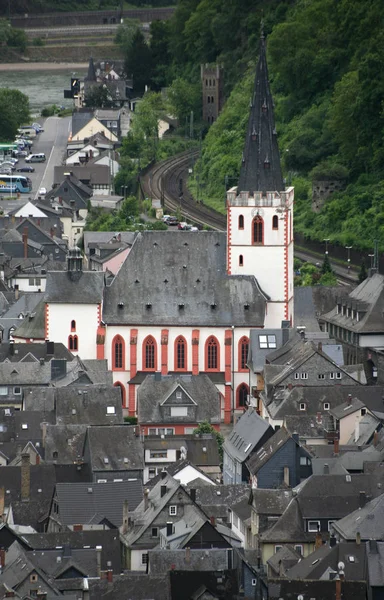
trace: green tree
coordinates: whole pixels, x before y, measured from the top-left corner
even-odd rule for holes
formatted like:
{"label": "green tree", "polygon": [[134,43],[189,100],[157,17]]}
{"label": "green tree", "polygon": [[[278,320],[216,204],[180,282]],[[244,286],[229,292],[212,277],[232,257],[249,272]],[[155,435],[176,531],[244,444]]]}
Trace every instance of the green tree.
{"label": "green tree", "polygon": [[28,122],[30,116],[29,107],[29,101],[28,97],[19,91],[14,89],[2,88],[0,91],[0,112],[1,116],[0,123],[0,135],[1,141],[5,142],[13,140],[16,136],[18,127],[23,124]]}
{"label": "green tree", "polygon": [[222,461],[223,458],[223,448],[224,438],[222,434],[216,430],[214,428],[209,422],[203,420],[198,426],[198,427],[194,429],[193,434],[210,434],[215,435],[218,446],[219,454]]}
{"label": "green tree", "polygon": [[179,122],[180,126],[183,126],[186,118],[189,118],[192,111],[194,112],[194,118],[198,120],[201,116],[201,100],[202,96],[200,83],[197,84],[191,83],[181,78],[177,78],[172,83],[167,90],[167,99],[169,104],[169,108],[172,115],[176,116]]}
{"label": "green tree", "polygon": [[115,96],[113,96],[108,88],[104,85],[95,85],[90,88],[85,96],[84,101],[85,106],[95,108],[110,108],[115,106],[117,100]]}
{"label": "green tree", "polygon": [[321,272],[324,276],[327,273],[333,273],[329,259],[329,256],[327,252],[324,257],[323,263],[322,265]]}
{"label": "green tree", "polygon": [[149,84],[152,76],[152,58],[151,51],[141,31],[138,28],[134,33],[131,44],[127,48],[125,52],[125,71],[127,76],[133,78],[134,90],[138,93],[144,93],[145,85]]}
{"label": "green tree", "polygon": [[365,262],[364,257],[362,260],[360,269],[358,277],[359,283],[361,283],[367,278],[367,274]]}

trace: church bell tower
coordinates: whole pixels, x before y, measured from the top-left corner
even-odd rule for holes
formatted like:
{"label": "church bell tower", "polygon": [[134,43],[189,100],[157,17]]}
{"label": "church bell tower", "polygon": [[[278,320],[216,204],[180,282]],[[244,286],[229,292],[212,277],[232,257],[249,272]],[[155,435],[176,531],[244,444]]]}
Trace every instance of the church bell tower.
{"label": "church bell tower", "polygon": [[264,35],[262,35],[260,45],[260,54],[257,66],[253,93],[250,103],[250,112],[238,186],[227,191],[227,271],[229,275],[254,275],[267,298],[267,312],[264,327],[279,328],[283,320],[293,321],[293,209],[294,191],[292,187],[286,188],[282,175],[277,137],[274,121],[273,102],[269,84]]}

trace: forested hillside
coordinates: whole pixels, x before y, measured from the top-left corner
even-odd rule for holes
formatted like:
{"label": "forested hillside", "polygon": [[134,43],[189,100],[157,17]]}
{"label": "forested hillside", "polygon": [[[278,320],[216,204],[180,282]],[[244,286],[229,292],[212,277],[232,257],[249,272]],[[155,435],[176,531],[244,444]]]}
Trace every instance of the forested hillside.
{"label": "forested hillside", "polygon": [[[260,2],[253,0],[179,0],[174,17],[161,32],[161,40],[166,49],[164,61],[157,62],[155,69],[163,74],[162,84],[169,84],[175,76],[198,81],[200,63],[218,61],[225,66],[227,102],[221,116],[203,140],[202,157],[195,171],[199,176],[200,191],[205,199],[223,208],[225,184],[234,184],[238,175],[254,69],[257,58],[261,14],[267,38],[270,78],[276,105],[276,118],[285,177],[296,185],[296,229],[314,239],[328,238],[345,244],[371,249],[375,236],[384,246],[384,187],[383,113],[384,85],[384,36],[382,0],[298,0],[294,2]],[[312,178],[323,179],[329,177],[345,180],[345,191],[335,194],[319,215],[311,211],[310,194]],[[154,43],[160,43],[155,34]]]}

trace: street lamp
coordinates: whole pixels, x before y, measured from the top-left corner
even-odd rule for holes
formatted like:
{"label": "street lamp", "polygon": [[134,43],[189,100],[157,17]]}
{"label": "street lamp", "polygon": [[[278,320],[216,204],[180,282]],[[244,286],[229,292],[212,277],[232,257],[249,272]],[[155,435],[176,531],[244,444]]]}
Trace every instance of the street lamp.
{"label": "street lamp", "polygon": [[375,255],[376,254],[370,254],[367,256],[369,256],[371,260],[371,264],[370,266],[372,270],[373,267],[373,263]]}
{"label": "street lamp", "polygon": [[328,237],[327,239],[323,239],[323,240],[325,243],[325,254],[328,255],[328,244],[330,240]]}
{"label": "street lamp", "polygon": [[347,259],[348,265],[347,269],[348,267],[348,272],[350,272],[350,251],[352,248],[352,246],[346,246],[348,258]]}

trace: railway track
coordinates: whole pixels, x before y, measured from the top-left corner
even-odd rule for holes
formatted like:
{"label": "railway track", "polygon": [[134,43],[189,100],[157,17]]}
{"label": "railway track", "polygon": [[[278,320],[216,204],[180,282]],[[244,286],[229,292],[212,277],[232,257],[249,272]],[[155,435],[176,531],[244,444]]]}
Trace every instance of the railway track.
{"label": "railway track", "polygon": [[159,200],[167,211],[175,212],[179,211],[185,220],[194,222],[201,225],[207,225],[213,229],[221,231],[226,229],[226,217],[195,200],[189,192],[186,186],[186,182],[188,178],[188,171],[198,156],[198,150],[184,152],[178,155],[155,164],[150,171],[141,177],[141,183],[143,194],[147,197]]}
{"label": "railway track", "polygon": [[[157,163],[144,175],[140,179],[142,190],[145,197],[159,200],[166,210],[172,212],[180,211],[181,215],[187,220],[203,225],[207,225],[214,230],[222,231],[226,230],[226,217],[201,203],[196,201],[189,192],[186,185],[189,174],[189,169],[198,156],[198,150],[184,152],[176,156]],[[356,285],[358,280],[357,270],[352,268],[348,270],[340,265],[331,264],[340,285]],[[318,255],[312,253],[308,250],[296,250],[294,256],[317,265],[321,260]]]}

